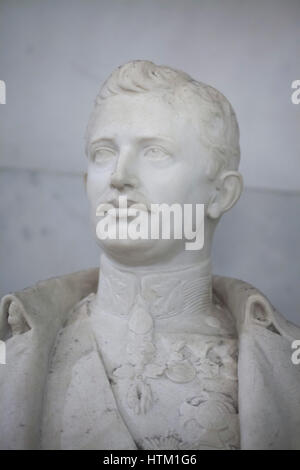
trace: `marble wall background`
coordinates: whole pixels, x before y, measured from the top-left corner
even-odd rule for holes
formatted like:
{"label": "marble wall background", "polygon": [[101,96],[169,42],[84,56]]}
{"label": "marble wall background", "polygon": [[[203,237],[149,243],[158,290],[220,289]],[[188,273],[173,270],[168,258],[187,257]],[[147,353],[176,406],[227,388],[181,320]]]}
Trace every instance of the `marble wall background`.
{"label": "marble wall background", "polygon": [[214,258],[214,272],[240,278],[252,283],[268,295],[272,303],[290,319],[300,324],[300,141],[299,137],[300,107],[291,103],[291,81],[300,78],[299,44],[300,40],[300,0],[221,1],[213,0],[1,0],[0,5],[0,79],[5,80],[7,88],[7,105],[0,105],[0,295],[30,285],[39,279],[97,265],[99,255],[89,226],[88,211],[82,180],[85,164],[83,135],[94,97],[102,81],[114,67],[131,59],[144,58],[183,69],[195,77],[220,89],[231,101],[237,113],[241,129],[241,170],[245,178],[246,191],[236,207],[223,218],[216,234]]}

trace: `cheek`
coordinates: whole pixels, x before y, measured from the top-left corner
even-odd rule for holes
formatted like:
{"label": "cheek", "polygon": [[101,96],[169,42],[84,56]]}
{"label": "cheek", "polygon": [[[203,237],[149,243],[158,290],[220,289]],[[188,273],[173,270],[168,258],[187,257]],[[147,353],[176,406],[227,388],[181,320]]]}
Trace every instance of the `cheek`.
{"label": "cheek", "polygon": [[[179,199],[181,194],[185,192],[186,188],[187,171],[184,165],[179,163],[162,168],[162,167],[147,165],[141,167],[139,172],[141,184],[146,190],[147,193],[152,197],[153,201],[160,202],[172,202]],[[189,172],[189,178],[190,176],[190,170]]]}
{"label": "cheek", "polygon": [[191,172],[191,169],[180,168],[182,169],[174,171],[169,169],[165,174],[161,173],[151,180],[148,188],[148,192],[154,202],[167,203],[171,204],[175,202],[183,204],[207,203],[210,196],[211,188],[211,184],[206,177],[206,176],[199,172]]}
{"label": "cheek", "polygon": [[110,178],[109,173],[103,171],[99,171],[89,167],[87,175],[87,195],[89,200],[92,205],[97,204],[101,195],[105,192],[109,185]]}
{"label": "cheek", "polygon": [[100,198],[101,200],[101,195],[103,192],[101,185],[96,184],[96,182],[92,180],[88,180],[87,183],[87,195],[91,210],[94,212],[99,203]]}

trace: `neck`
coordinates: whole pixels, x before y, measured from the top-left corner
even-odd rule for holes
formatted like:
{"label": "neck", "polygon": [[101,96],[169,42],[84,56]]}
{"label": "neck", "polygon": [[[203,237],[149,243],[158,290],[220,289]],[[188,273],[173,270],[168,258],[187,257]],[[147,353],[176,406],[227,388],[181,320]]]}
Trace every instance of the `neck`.
{"label": "neck", "polygon": [[178,315],[188,317],[196,315],[206,315],[211,313],[212,301],[212,282],[210,258],[181,268],[156,268],[130,267],[119,264],[102,254],[100,261],[100,271],[98,288],[95,305],[108,313],[122,317],[129,316],[133,308],[137,304],[143,305],[151,315],[154,321],[166,319]]}

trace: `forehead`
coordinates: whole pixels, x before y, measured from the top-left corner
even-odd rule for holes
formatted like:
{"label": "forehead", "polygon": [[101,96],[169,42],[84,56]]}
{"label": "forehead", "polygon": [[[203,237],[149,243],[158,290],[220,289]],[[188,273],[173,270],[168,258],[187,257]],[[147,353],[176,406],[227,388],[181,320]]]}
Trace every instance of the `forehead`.
{"label": "forehead", "polygon": [[94,118],[89,132],[91,141],[104,137],[115,138],[125,136],[130,137],[157,136],[168,137],[177,140],[185,136],[194,128],[195,118],[193,119],[185,104],[175,101],[170,94],[154,93],[139,93],[132,95],[118,95],[104,99],[96,109]]}

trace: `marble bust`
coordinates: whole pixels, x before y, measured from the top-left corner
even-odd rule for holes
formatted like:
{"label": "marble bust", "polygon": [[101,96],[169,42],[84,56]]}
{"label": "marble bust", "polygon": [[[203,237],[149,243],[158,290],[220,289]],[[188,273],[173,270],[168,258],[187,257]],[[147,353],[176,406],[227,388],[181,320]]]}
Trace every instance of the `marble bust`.
{"label": "marble bust", "polygon": [[[111,203],[118,213],[118,198],[125,195],[130,205],[143,204],[149,218],[152,204],[204,204],[204,244],[200,250],[185,250],[185,238],[127,239],[96,239],[100,246],[100,267],[43,281],[30,288],[2,297],[0,316],[0,338],[7,343],[7,364],[0,367],[0,448],[5,449],[152,449],[160,450],[204,449],[300,449],[300,368],[291,362],[291,342],[300,338],[300,328],[287,321],[256,288],[240,280],[212,275],[210,256],[214,231],[222,215],[236,203],[242,191],[242,178],[238,170],[240,156],[238,123],[230,103],[219,91],[193,79],[185,73],[147,61],[134,61],[117,68],[102,86],[90,118],[86,134],[86,151],[88,162],[86,189],[95,231],[98,222],[97,207],[102,203]],[[120,226],[125,222],[120,213],[111,223]]]}

